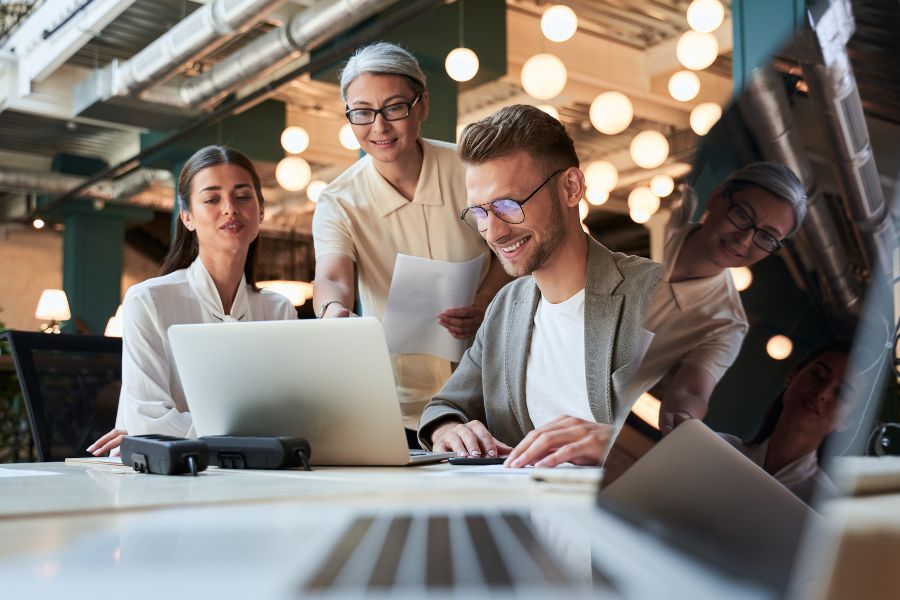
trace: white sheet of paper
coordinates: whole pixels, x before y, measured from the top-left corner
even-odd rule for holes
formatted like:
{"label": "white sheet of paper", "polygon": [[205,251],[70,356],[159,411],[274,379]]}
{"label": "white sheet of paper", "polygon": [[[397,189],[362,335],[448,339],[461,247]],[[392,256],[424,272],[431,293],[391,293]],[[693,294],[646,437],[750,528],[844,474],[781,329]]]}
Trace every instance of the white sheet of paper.
{"label": "white sheet of paper", "polygon": [[20,469],[0,468],[0,479],[4,478],[21,477],[33,477],[40,476],[59,475],[61,474],[56,472]]}
{"label": "white sheet of paper", "polygon": [[438,315],[450,308],[469,306],[473,303],[483,262],[483,255],[467,262],[459,263],[433,260],[398,254],[396,260],[384,318],[384,324],[388,346],[391,354],[429,354],[457,363],[466,349],[466,340],[455,339],[437,320]]}

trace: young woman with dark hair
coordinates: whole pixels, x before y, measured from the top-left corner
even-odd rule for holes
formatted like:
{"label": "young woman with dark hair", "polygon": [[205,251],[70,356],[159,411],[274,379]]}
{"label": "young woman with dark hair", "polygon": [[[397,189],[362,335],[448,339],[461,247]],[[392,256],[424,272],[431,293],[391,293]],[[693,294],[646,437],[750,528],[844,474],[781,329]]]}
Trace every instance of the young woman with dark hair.
{"label": "young woman with dark hair", "polygon": [[167,333],[169,327],[176,324],[296,319],[296,310],[285,297],[256,288],[255,263],[259,229],[264,213],[264,202],[259,177],[251,161],[237,150],[220,146],[208,146],[195,153],[186,163],[179,177],[177,196],[179,211],[175,240],[164,262],[160,276],[132,286],[123,300],[123,350],[122,383],[116,428],[90,446],[87,450],[101,456],[118,446],[123,435],[156,433],[182,437],[195,436],[193,424],[171,353]]}
{"label": "young woman with dark hair", "polygon": [[[726,434],[720,435],[808,504],[816,492],[835,493],[836,488],[821,468],[819,462],[821,450],[828,435],[846,426],[851,408],[849,400],[853,395],[845,379],[851,343],[843,340],[836,340],[827,343],[814,350],[792,369],[786,378],[785,386],[769,410],[757,435],[748,441]],[[842,386],[847,388],[841,393]]]}

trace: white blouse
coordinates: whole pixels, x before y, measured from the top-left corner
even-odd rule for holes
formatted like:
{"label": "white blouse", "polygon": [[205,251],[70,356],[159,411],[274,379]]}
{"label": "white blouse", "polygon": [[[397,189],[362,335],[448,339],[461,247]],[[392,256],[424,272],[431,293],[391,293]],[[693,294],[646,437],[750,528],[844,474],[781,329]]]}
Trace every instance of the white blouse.
{"label": "white blouse", "polygon": [[[839,495],[839,490],[821,468],[819,464],[816,452],[812,452],[799,458],[780,469],[773,477],[808,505],[815,496],[820,494],[826,497],[833,497]],[[748,458],[764,470],[768,448],[769,438],[758,444],[749,445],[739,438],[730,434],[721,433],[717,434],[737,449]]]}
{"label": "white blouse", "polygon": [[296,310],[286,297],[264,290],[256,293],[244,279],[238,289],[230,314],[225,314],[215,284],[199,257],[189,267],[133,285],[127,292],[123,304],[123,339],[122,382],[116,426],[136,435],[155,433],[181,437],[197,437],[171,351],[167,331],[171,325],[239,321],[289,320],[297,318]]}

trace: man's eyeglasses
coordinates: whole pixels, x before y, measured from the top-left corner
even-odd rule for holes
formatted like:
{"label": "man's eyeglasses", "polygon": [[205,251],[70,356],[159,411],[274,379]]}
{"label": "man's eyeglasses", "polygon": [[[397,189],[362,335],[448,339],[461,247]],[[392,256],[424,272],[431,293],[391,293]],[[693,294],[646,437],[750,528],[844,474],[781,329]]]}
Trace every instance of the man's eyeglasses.
{"label": "man's eyeglasses", "polygon": [[488,207],[495,216],[504,221],[511,224],[519,224],[525,220],[523,205],[528,201],[555,176],[565,171],[567,169],[559,169],[546,178],[534,191],[521,201],[510,198],[501,198],[485,204],[468,207],[461,212],[460,219],[464,221],[473,229],[479,232],[485,232],[488,227]]}
{"label": "man's eyeglasses", "polygon": [[768,253],[772,253],[782,248],[783,242],[768,232],[757,227],[753,218],[741,207],[733,202],[730,193],[726,197],[729,203],[729,208],[726,214],[727,219],[736,227],[742,231],[753,230],[752,241],[759,248]]}
{"label": "man's eyeglasses", "polygon": [[392,104],[385,106],[380,109],[349,109],[345,111],[345,115],[351,124],[356,125],[368,125],[374,123],[377,115],[381,114],[384,119],[388,121],[395,121],[405,119],[410,115],[412,108],[421,99],[421,95],[417,95],[411,102],[401,102]]}

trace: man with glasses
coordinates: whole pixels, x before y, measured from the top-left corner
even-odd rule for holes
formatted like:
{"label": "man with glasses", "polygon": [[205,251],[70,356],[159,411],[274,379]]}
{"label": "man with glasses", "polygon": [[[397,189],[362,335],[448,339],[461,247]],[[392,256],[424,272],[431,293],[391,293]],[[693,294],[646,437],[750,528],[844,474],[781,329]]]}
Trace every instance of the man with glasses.
{"label": "man with glasses", "polygon": [[[485,257],[475,302],[470,306],[448,308],[437,319],[451,335],[465,340],[473,336],[493,295],[509,280],[482,240],[456,219],[466,203],[465,176],[453,144],[421,138],[420,125],[428,117],[429,101],[424,75],[413,55],[392,43],[376,43],[357,50],[341,73],[341,93],[346,105],[345,115],[365,155],[333,180],[320,195],[313,220],[316,267],[313,305],[319,318],[352,317],[358,294],[362,314],[383,319],[397,253],[430,259],[459,262]],[[415,430],[424,404],[436,393],[451,374],[451,363],[433,355],[391,355],[399,400],[411,448],[417,446]]]}
{"label": "man with glasses", "polygon": [[779,163],[757,162],[748,165],[731,175],[712,194],[708,202],[706,217],[701,224],[690,224],[673,232],[664,250],[665,263],[662,281],[654,296],[644,328],[655,334],[634,381],[634,397],[648,390],[665,378],[658,425],[664,435],[688,418],[704,418],[713,388],[737,357],[748,326],[742,304],[728,269],[749,266],[778,251],[785,240],[799,229],[806,212],[806,195],[802,184],[791,170]]}
{"label": "man with glasses", "polygon": [[518,105],[505,108],[463,130],[458,151],[466,168],[467,207],[459,217],[486,240],[509,275],[520,278],[504,287],[493,301],[472,345],[445,386],[427,405],[420,422],[419,438],[423,446],[475,457],[510,454],[506,464],[513,467],[529,465],[552,466],[564,462],[599,465],[605,456],[614,432],[615,417],[627,402],[625,395],[636,364],[645,311],[658,280],[658,265],[645,259],[611,252],[583,232],[577,209],[586,189],[573,142],[560,122],[535,107]]}

